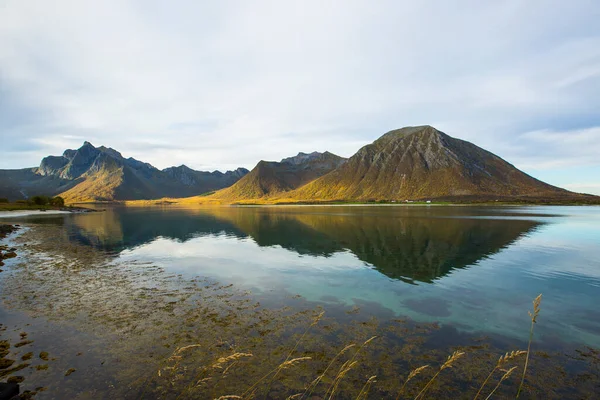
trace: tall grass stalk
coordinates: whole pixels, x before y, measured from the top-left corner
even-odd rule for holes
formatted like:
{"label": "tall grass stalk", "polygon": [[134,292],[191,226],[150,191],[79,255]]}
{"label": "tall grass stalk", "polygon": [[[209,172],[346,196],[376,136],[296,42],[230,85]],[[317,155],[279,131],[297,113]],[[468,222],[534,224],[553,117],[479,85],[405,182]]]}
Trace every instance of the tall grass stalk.
{"label": "tall grass stalk", "polygon": [[339,352],[336,355],[330,362],[324,371],[316,379],[311,382],[305,391],[302,395],[301,400],[305,397],[310,398],[314,390],[325,376],[326,374],[337,359],[346,352],[346,351],[355,346],[355,344],[351,344],[346,346]]}
{"label": "tall grass stalk", "polygon": [[411,371],[408,376],[404,383],[400,389],[396,398],[396,400],[399,400],[408,382],[411,380],[424,370],[429,367],[429,365],[426,365],[419,367]]}
{"label": "tall grass stalk", "polygon": [[[201,367],[199,372],[185,389],[177,396],[176,400],[178,400],[187,394],[194,387],[199,385],[207,379],[211,379],[209,378],[201,379],[201,375],[206,373],[211,369],[223,369],[223,365],[230,363],[224,370],[223,374],[227,371],[242,358],[254,357],[252,353],[246,353],[237,352],[225,357],[221,357],[208,368],[206,367]],[[196,347],[194,346],[188,346],[191,347]]]}
{"label": "tall grass stalk", "polygon": [[[162,372],[160,371],[164,368],[165,370],[169,369],[174,372],[179,364],[179,360],[181,360],[181,354],[186,351],[195,348],[201,347],[201,344],[193,344],[187,346],[179,347],[175,350],[169,358],[163,361],[159,364],[159,368],[156,374],[160,377],[162,377]],[[140,399],[143,399],[145,395],[150,377],[148,377],[145,381],[143,385],[143,389],[140,395]],[[176,361],[173,367],[168,368],[164,366],[171,361]]]}
{"label": "tall grass stalk", "polygon": [[455,351],[452,355],[448,356],[447,360],[442,365],[437,372],[419,393],[414,400],[416,400],[423,396],[431,385],[442,371],[447,368],[451,368],[454,363],[466,353],[463,352]]}
{"label": "tall grass stalk", "polygon": [[514,359],[519,356],[528,353],[522,350],[514,351],[507,353],[499,358],[495,366],[484,381],[478,391],[473,400],[476,400],[488,382],[495,372],[503,366],[507,362]]}
{"label": "tall grass stalk", "polygon": [[307,334],[311,328],[318,324],[325,312],[323,310],[313,321],[306,329],[302,335],[296,343],[293,349],[289,352],[287,357],[285,361],[280,366],[275,373],[272,378],[268,385],[267,391],[265,397],[267,397],[273,382],[276,378],[283,368],[282,366],[286,364],[291,358],[293,354],[297,349],[299,345]]}
{"label": "tall grass stalk", "polygon": [[281,371],[282,370],[294,365],[298,362],[310,359],[310,357],[306,357],[291,359],[292,355],[297,349],[299,345],[307,334],[311,328],[318,324],[318,323],[326,312],[322,311],[305,330],[292,349],[288,354],[284,362],[277,366],[277,367],[266,374],[251,386],[242,396],[244,397],[248,394],[252,394],[254,389],[263,381],[273,374],[271,379],[268,384],[267,391],[264,397],[267,397],[273,382]]}
{"label": "tall grass stalk", "polygon": [[343,378],[358,362],[354,361],[359,352],[367,345],[372,341],[378,337],[374,336],[365,341],[356,351],[351,359],[347,361],[341,366],[339,371],[327,391],[324,397],[326,397],[331,390],[331,393],[328,399],[332,399],[340,383]]}
{"label": "tall grass stalk", "polygon": [[539,294],[533,301],[533,312],[527,311],[531,319],[531,323],[529,339],[526,358],[521,380],[518,391],[516,397],[518,399],[521,393],[525,378],[528,365],[528,361],[530,356],[531,345],[533,337],[534,325],[536,324],[538,315],[540,311],[540,306],[542,298],[542,294]]}
{"label": "tall grass stalk", "polygon": [[246,398],[246,394],[250,398],[255,391],[255,388],[267,378],[271,375],[275,373],[279,372],[283,369],[286,369],[296,365],[301,362],[312,359],[311,357],[301,357],[285,361],[264,375],[242,394],[242,398]]}
{"label": "tall grass stalk", "polygon": [[505,373],[501,378],[495,387],[492,391],[486,398],[485,400],[489,400],[499,387],[503,381],[509,378],[513,371],[517,369],[519,367],[515,366],[507,370],[502,370],[506,372]]}
{"label": "tall grass stalk", "polygon": [[376,376],[371,376],[366,382],[356,399],[357,400],[362,400],[363,398],[366,399],[371,386],[375,381],[376,383]]}

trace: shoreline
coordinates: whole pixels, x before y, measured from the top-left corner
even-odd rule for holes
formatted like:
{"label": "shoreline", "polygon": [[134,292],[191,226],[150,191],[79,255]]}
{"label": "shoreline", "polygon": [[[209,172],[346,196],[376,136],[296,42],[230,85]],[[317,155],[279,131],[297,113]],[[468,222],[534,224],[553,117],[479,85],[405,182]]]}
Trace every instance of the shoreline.
{"label": "shoreline", "polygon": [[77,207],[78,208],[48,209],[20,209],[2,210],[0,207],[0,220],[6,218],[11,218],[31,216],[48,215],[77,214],[102,211],[93,209]]}
{"label": "shoreline", "polygon": [[39,210],[12,210],[10,211],[0,211],[0,219],[5,218],[11,218],[27,216],[38,215],[47,215],[68,214],[72,214],[68,211],[56,210],[43,210],[45,211]]}

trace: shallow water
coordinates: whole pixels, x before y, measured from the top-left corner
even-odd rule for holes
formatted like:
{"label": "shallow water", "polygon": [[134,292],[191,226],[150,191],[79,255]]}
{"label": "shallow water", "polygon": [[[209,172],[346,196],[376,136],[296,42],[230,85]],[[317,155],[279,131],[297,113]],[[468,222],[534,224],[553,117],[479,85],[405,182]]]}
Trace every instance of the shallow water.
{"label": "shallow water", "polygon": [[[492,348],[516,349],[526,344],[530,321],[527,313],[535,296],[543,293],[542,310],[535,330],[535,347],[540,351],[568,353],[583,349],[600,348],[600,311],[597,306],[600,290],[600,207],[348,206],[152,208],[113,207],[98,213],[22,218],[28,226],[55,228],[74,249],[88,249],[104,257],[124,274],[131,270],[123,293],[164,287],[165,283],[149,274],[145,269],[156,269],[179,280],[170,293],[176,297],[182,287],[197,279],[203,279],[247,293],[266,311],[283,307],[294,313],[319,306],[338,324],[340,332],[349,332],[350,315],[359,314],[363,320],[376,320],[383,326],[390,321],[407,320],[413,326],[435,326],[422,344],[423,352],[471,344],[472,338],[486,338]],[[14,312],[27,310],[26,302],[14,300],[2,306]],[[570,372],[590,374],[589,366],[572,365],[564,367]],[[55,313],[36,311],[37,315],[58,318]],[[328,337],[331,343],[338,344],[348,338]],[[597,375],[593,375],[591,391],[598,387]],[[181,331],[172,320],[174,331]],[[378,394],[385,397],[387,388]],[[95,324],[86,320],[87,327]]]}
{"label": "shallow water", "polygon": [[547,335],[569,342],[600,347],[600,311],[597,307],[600,283],[600,207],[238,207],[211,209],[111,209],[101,214],[76,215],[65,222],[70,238],[117,254],[120,262],[147,261],[176,273],[207,276],[225,284],[232,283],[253,291],[298,294],[310,300],[354,305],[367,301],[416,320],[456,325],[465,330],[521,338],[532,298],[543,292],[545,327],[538,329],[541,338]]}

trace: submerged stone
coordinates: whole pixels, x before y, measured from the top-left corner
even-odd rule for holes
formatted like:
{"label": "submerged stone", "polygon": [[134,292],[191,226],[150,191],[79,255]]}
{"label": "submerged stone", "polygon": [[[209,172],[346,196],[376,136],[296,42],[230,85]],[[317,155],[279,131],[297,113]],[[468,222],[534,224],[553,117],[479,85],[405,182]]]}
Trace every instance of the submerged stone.
{"label": "submerged stone", "polygon": [[0,400],[11,399],[16,396],[18,396],[20,391],[19,386],[18,384],[10,382],[11,383],[0,383]]}

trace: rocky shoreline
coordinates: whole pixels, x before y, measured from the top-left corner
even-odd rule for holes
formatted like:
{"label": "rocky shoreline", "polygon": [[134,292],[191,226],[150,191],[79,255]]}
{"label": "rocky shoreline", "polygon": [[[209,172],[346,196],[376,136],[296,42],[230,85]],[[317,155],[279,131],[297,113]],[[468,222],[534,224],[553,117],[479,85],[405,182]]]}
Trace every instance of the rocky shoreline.
{"label": "rocky shoreline", "polygon": [[[17,256],[16,251],[17,249],[13,247],[9,247],[5,245],[0,245],[0,267],[4,266],[3,260],[13,258]],[[2,224],[0,227],[0,239],[4,239],[9,235],[19,229],[19,225]],[[0,269],[0,272],[2,272],[2,269]]]}
{"label": "rocky shoreline", "polygon": [[[12,367],[16,360],[9,359],[10,350],[11,346],[9,341],[5,340],[0,340],[0,377],[8,376],[21,369],[21,366]],[[20,376],[9,376],[6,383],[0,383],[0,400],[15,398],[20,392],[19,384],[24,378]],[[5,266],[3,260],[17,257],[16,248],[0,244],[0,267]],[[19,229],[19,225],[1,224],[0,227],[0,240],[5,238]],[[4,329],[0,323],[0,329],[4,331]],[[0,272],[4,271],[0,268]]]}

